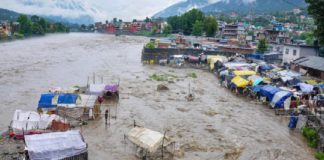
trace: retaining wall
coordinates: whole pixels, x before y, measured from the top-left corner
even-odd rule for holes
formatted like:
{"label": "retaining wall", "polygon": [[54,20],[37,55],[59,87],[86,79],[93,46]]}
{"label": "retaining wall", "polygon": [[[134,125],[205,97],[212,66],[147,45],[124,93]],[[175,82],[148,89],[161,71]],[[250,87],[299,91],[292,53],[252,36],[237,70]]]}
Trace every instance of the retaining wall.
{"label": "retaining wall", "polygon": [[157,62],[161,59],[166,59],[171,55],[192,55],[197,56],[203,52],[208,55],[220,55],[228,57],[235,55],[235,53],[226,52],[216,51],[204,51],[201,49],[189,49],[185,48],[183,49],[165,48],[157,48],[151,49],[143,47],[142,56],[141,60],[143,61],[147,61],[154,60],[155,63],[159,63]]}

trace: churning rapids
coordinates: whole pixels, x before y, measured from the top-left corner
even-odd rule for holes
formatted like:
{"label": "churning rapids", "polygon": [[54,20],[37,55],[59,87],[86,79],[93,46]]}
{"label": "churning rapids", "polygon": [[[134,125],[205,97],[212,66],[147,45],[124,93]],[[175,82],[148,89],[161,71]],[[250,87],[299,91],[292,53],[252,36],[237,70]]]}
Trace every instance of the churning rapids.
{"label": "churning rapids", "polygon": [[[210,159],[273,160],[313,160],[312,152],[297,131],[290,131],[287,126],[287,117],[276,117],[273,112],[265,107],[254,103],[244,98],[239,98],[220,86],[218,81],[210,72],[191,69],[177,69],[165,67],[142,65],[140,60],[142,47],[150,39],[141,37],[130,37],[126,36],[116,37],[111,35],[71,33],[72,34],[60,34],[31,39],[0,44],[0,130],[6,130],[16,109],[29,110],[35,111],[40,94],[47,91],[50,87],[68,87],[76,85],[82,86],[86,85],[88,76],[92,76],[94,72],[99,76],[104,76],[104,81],[107,83],[120,78],[120,100],[116,111],[117,119],[111,119],[111,127],[105,127],[104,118],[97,121],[92,121],[87,125],[82,127],[82,132],[88,145],[90,159],[95,160],[135,159],[135,151],[130,143],[124,144],[124,136],[132,127],[134,119],[137,124],[163,133],[166,129],[168,135],[174,138],[184,152],[184,157],[174,159]],[[156,87],[160,82],[148,80],[149,75],[167,73],[178,76],[179,80],[174,83],[167,84],[170,90],[163,92],[156,91]],[[188,86],[189,80],[196,98],[193,102],[187,102],[185,97],[188,93]],[[193,72],[197,74],[197,79],[189,79],[186,75]],[[102,112],[106,109],[104,105]]]}

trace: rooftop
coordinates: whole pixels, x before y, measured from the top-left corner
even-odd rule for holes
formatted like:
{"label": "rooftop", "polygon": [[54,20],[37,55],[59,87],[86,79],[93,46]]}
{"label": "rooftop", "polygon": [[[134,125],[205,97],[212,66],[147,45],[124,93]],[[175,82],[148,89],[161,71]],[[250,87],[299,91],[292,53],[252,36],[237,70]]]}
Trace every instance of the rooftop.
{"label": "rooftop", "polygon": [[292,63],[300,64],[298,65],[306,67],[311,68],[317,70],[324,71],[324,58],[322,57],[314,56],[311,56],[307,57],[302,57],[298,59],[297,59]]}

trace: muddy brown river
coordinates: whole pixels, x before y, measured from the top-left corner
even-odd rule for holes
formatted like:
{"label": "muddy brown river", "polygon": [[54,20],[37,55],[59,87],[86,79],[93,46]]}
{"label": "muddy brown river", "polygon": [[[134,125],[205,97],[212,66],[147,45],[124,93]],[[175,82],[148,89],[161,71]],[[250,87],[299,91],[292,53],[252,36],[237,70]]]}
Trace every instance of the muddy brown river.
{"label": "muddy brown river", "polygon": [[[167,131],[167,135],[175,139],[179,146],[184,152],[184,156],[174,158],[193,160],[207,159],[214,160],[228,159],[253,160],[313,160],[313,150],[308,148],[306,143],[298,130],[290,131],[287,126],[287,117],[281,117],[275,116],[273,111],[264,106],[256,104],[250,100],[238,97],[220,86],[218,81],[210,72],[192,69],[179,69],[166,67],[142,65],[140,60],[142,47],[149,39],[141,37],[114,36],[98,34],[90,34],[72,33],[68,34],[49,35],[44,37],[0,44],[0,130],[6,130],[16,109],[29,110],[36,110],[40,94],[47,91],[51,87],[68,87],[76,85],[84,86],[87,82],[87,77],[95,73],[97,81],[101,81],[101,76],[107,84],[120,78],[121,89],[119,105],[110,104],[112,113],[117,115],[117,119],[111,119],[110,126],[106,126],[103,119],[92,121],[81,129],[89,148],[89,159],[94,160],[121,160],[136,159],[134,148],[129,142],[124,143],[124,135],[132,128],[134,119],[138,125],[161,132]],[[153,74],[171,74],[177,77],[174,83],[152,81],[147,78]],[[185,98],[188,93],[188,86],[189,82],[195,97],[194,101],[188,103]],[[161,92],[156,90],[158,84],[166,84],[169,90]],[[197,78],[191,78],[186,75],[190,73],[197,73]],[[103,111],[109,106],[103,106]]]}

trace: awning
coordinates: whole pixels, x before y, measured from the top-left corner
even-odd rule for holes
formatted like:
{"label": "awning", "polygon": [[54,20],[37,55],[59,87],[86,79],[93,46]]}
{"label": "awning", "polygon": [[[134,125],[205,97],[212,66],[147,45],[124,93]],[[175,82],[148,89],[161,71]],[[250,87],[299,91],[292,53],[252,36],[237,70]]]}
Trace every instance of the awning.
{"label": "awning", "polygon": [[55,108],[56,106],[56,104],[53,104],[52,101],[53,97],[57,94],[49,93],[47,94],[42,94],[39,101],[38,106],[38,108]]}
{"label": "awning", "polygon": [[253,76],[249,76],[248,79],[249,80],[253,83],[253,86],[259,85],[263,80],[263,78],[257,75],[251,75]]}
{"label": "awning", "polygon": [[[135,127],[128,132],[128,139],[133,143],[144,149],[148,150],[149,152],[154,153],[161,145],[162,147],[163,134],[159,132],[153,131],[149,129],[140,127]],[[172,142],[170,138],[166,137],[165,136],[164,146],[166,146]]]}
{"label": "awning", "polygon": [[314,86],[309,84],[303,83],[298,83],[297,86],[299,86],[299,87],[302,92],[309,93],[313,91]]}
{"label": "awning", "polygon": [[267,97],[270,102],[272,101],[273,97],[275,94],[276,93],[280,91],[280,89],[274,86],[268,85],[264,86],[263,86],[260,91],[261,95]]}
{"label": "awning", "polygon": [[235,86],[241,88],[245,88],[248,84],[249,86],[249,81],[244,79],[245,78],[239,77],[241,76],[237,76],[235,77],[230,81],[235,85]]}
{"label": "awning", "polygon": [[240,76],[247,76],[256,75],[256,72],[254,71],[247,70],[243,70],[241,71],[236,71],[232,72],[235,74],[233,75]]}
{"label": "awning", "polygon": [[26,135],[25,138],[26,147],[28,151],[29,157],[30,159],[35,160],[43,160],[62,159],[71,157],[79,155],[87,152],[87,146],[82,137],[79,131],[71,130],[72,131],[60,132],[56,132],[43,134],[31,135]]}
{"label": "awning", "polygon": [[113,84],[111,85],[106,85],[104,89],[105,89],[106,93],[107,92],[115,93],[119,91],[118,90],[119,86],[117,84]]}
{"label": "awning", "polygon": [[57,122],[60,118],[60,117],[54,114],[48,115],[50,114],[40,114],[36,112],[32,111],[28,111],[16,110],[13,116],[12,121],[11,127],[12,127],[15,134],[18,135],[22,135],[24,130],[25,134],[28,134],[29,131],[34,130],[43,130],[49,128],[51,125],[53,120],[57,120]]}
{"label": "awning", "polygon": [[90,94],[96,95],[100,96],[104,94],[104,91],[106,84],[90,84],[88,91]]}
{"label": "awning", "polygon": [[274,96],[270,104],[272,107],[273,108],[277,108],[281,107],[284,103],[286,99],[287,99],[293,95],[291,92],[285,91],[278,91]]}
{"label": "awning", "polygon": [[90,108],[94,108],[95,104],[97,100],[98,96],[94,95],[90,95],[80,94],[81,101],[80,105],[78,105],[79,107]]}

